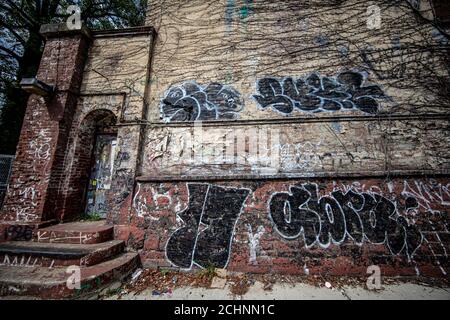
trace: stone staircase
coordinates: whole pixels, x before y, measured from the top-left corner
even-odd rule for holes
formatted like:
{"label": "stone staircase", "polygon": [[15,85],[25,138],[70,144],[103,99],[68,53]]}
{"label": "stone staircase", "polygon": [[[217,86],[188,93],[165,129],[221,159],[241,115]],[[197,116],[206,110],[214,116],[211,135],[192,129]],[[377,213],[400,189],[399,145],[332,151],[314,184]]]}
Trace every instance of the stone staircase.
{"label": "stone staircase", "polygon": [[[38,296],[42,298],[58,299],[63,298],[81,298],[93,292],[106,286],[111,282],[121,280],[131,274],[140,264],[138,253],[125,252],[125,245],[124,241],[113,239],[114,233],[113,226],[108,225],[103,221],[97,222],[77,222],[60,224],[38,229],[33,237],[33,241],[14,241],[0,242],[0,296],[13,295]],[[77,271],[69,271],[68,266],[80,266],[80,287],[72,289],[67,285],[68,279],[73,279]]]}

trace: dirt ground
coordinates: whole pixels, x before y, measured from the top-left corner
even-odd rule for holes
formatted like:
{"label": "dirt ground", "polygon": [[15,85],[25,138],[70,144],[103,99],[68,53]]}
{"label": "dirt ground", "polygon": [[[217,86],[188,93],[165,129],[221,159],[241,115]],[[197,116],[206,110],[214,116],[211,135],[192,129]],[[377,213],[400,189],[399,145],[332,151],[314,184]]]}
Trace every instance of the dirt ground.
{"label": "dirt ground", "polygon": [[114,283],[89,299],[128,300],[165,300],[170,299],[179,300],[196,299],[225,300],[282,299],[286,300],[305,299],[409,299],[417,300],[426,299],[439,299],[450,300],[450,287],[448,278],[435,279],[415,277],[411,278],[381,278],[381,284],[379,288],[369,290],[367,284],[367,278],[359,277],[326,277],[314,275],[308,276],[288,276],[272,274],[256,275],[258,274],[229,273],[224,270],[204,270],[190,273],[167,270],[146,269],[136,271],[130,279],[123,283]]}

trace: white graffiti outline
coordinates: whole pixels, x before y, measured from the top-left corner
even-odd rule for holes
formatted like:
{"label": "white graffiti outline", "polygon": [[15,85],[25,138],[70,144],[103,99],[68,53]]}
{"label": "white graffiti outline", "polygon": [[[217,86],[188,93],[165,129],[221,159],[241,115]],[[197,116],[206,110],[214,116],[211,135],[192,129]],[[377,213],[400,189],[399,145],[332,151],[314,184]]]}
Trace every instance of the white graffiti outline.
{"label": "white graffiti outline", "polygon": [[[215,115],[215,119],[206,119],[209,120],[216,120],[220,119],[221,115],[225,115],[232,114],[234,119],[239,118],[239,112],[244,109],[244,102],[242,98],[240,93],[231,86],[216,82],[211,83],[206,85],[202,85],[198,84],[195,80],[190,80],[174,85],[170,86],[164,93],[163,98],[161,99],[159,108],[164,122],[171,122],[173,117],[180,112],[184,112],[184,109],[179,109],[169,116],[166,115],[163,109],[164,105],[163,100],[169,97],[170,92],[176,89],[180,89],[183,95],[177,101],[182,99],[186,97],[192,98],[197,104],[198,114],[194,120],[184,120],[180,122],[192,121],[196,121],[200,120],[202,107],[203,105],[207,111],[214,111]],[[232,92],[237,98],[228,97],[226,93],[223,98],[227,98],[227,102],[231,101],[236,102],[236,106],[239,108],[223,111],[219,111],[220,107],[213,102],[209,101],[207,95],[204,90],[211,84],[218,84],[222,85],[221,89],[219,90],[218,94],[225,90]],[[197,87],[201,90],[192,93],[200,92],[204,93],[206,97],[205,104],[200,103],[198,99],[187,93],[185,86],[190,84]],[[173,94],[170,96],[173,97]]]}
{"label": "white graffiti outline", "polygon": [[[328,235],[328,242],[325,244],[321,243],[319,239],[322,229],[322,221],[319,214],[308,207],[307,201],[298,208],[308,210],[315,215],[320,223],[319,230],[315,230],[315,241],[310,245],[308,245],[305,236],[304,227],[302,226],[297,234],[291,236],[287,236],[280,231],[273,219],[270,205],[273,197],[280,194],[286,194],[293,197],[293,188],[301,188],[298,186],[289,186],[289,192],[276,192],[271,195],[267,203],[267,208],[270,220],[274,228],[281,237],[288,240],[292,240],[296,239],[302,235],[305,248],[309,249],[316,245],[324,249],[328,248],[332,242],[336,245],[340,245],[346,241],[348,236],[356,245],[361,246],[366,242],[377,245],[385,245],[389,250],[392,255],[397,256],[403,252],[409,260],[413,257],[415,253],[422,245],[424,237],[420,230],[420,242],[413,252],[410,253],[409,250],[405,250],[407,245],[405,236],[403,245],[397,254],[394,253],[388,240],[387,230],[384,230],[384,237],[382,242],[373,242],[369,239],[364,231],[364,227],[359,213],[365,205],[365,200],[363,196],[363,203],[360,210],[356,210],[350,203],[346,204],[355,212],[360,224],[362,232],[362,241],[358,242],[352,237],[348,230],[344,212],[340,203],[334,197],[326,195],[321,195],[317,202],[319,203],[322,198],[326,197],[334,199],[336,204],[342,213],[343,218],[342,220],[345,230],[343,238],[340,242],[335,240],[329,232]],[[374,194],[384,198],[395,206],[393,213],[389,218],[396,222],[399,215],[396,201],[392,201],[381,195],[372,191],[364,191],[375,199]],[[302,191],[307,192],[310,200],[312,194],[305,187],[305,185],[313,185],[318,191],[318,185],[315,183],[309,183],[308,182],[301,184]],[[350,188],[344,192],[344,190],[336,189],[332,191],[342,191],[345,196],[350,190],[360,195],[361,192],[355,189]],[[286,208],[284,205],[284,211]]]}
{"label": "white graffiti outline", "polygon": [[257,253],[259,250],[259,246],[260,240],[264,233],[266,231],[264,227],[259,225],[254,235],[252,228],[250,224],[246,224],[247,229],[248,241],[250,252],[249,262],[252,264],[257,264]]}
{"label": "white graffiti outline", "polygon": [[[357,97],[356,100],[363,98],[379,99],[384,98],[389,98],[385,95],[380,85],[376,84],[367,84],[367,80],[368,76],[367,72],[363,72],[352,69],[349,70],[343,70],[332,76],[322,76],[316,71],[310,73],[299,77],[277,77],[269,76],[259,79],[256,83],[257,94],[252,94],[251,97],[255,102],[258,109],[264,110],[270,108],[271,110],[284,116],[289,115],[295,111],[308,112],[306,113],[323,112],[332,112],[350,110],[359,110],[366,113],[367,111],[357,108],[355,103],[350,100],[354,97],[352,95],[344,90],[343,85],[337,80],[340,75],[344,73],[356,73],[362,76],[362,81],[360,85],[361,89],[376,85],[383,93],[382,95],[362,95]],[[320,84],[318,88],[312,87],[313,91],[305,95],[319,99],[320,102],[317,108],[313,110],[306,110],[295,107],[297,100],[295,100],[288,95],[284,93],[284,83],[286,79],[290,78],[295,82],[298,80],[303,80],[305,84],[307,79],[312,76],[317,76],[320,80]],[[277,94],[275,89],[271,84],[269,85],[274,93],[274,96],[282,96],[285,98],[290,100],[293,109],[289,112],[284,112],[279,110],[270,105],[262,106],[258,101],[255,96],[264,96],[260,90],[260,80],[276,80],[280,85],[282,90],[282,94]],[[332,91],[345,95],[347,97],[340,100],[337,98],[326,98],[315,94],[321,90],[325,91],[324,81],[325,77],[338,87]],[[326,100],[332,101],[340,106],[340,110],[331,110],[323,109],[323,106]],[[352,108],[344,108],[342,102],[347,102],[351,104]],[[292,89],[294,89],[298,96],[299,93],[295,84]]]}
{"label": "white graffiti outline", "polygon": [[[191,257],[191,265],[187,268],[181,268],[179,270],[191,270],[193,265],[195,265],[202,269],[205,268],[194,261],[194,256],[197,245],[198,238],[201,232],[208,229],[211,226],[202,222],[205,206],[208,196],[211,184],[207,183],[187,183],[186,185],[188,192],[188,199],[190,199],[189,185],[206,185],[207,187],[206,195],[205,196],[202,207],[202,211],[199,219],[199,223]],[[229,254],[226,262],[223,268],[226,268],[231,258],[232,246],[234,239],[236,227],[238,221],[240,217],[245,206],[245,202],[248,200],[249,196],[252,192],[252,190],[248,188],[239,188],[228,186],[214,185],[215,187],[219,187],[225,189],[232,189],[247,190],[248,192],[241,205],[240,210],[235,220],[230,237],[228,249]],[[166,260],[170,262],[172,266],[179,268],[178,266],[169,259],[167,255],[167,246],[169,242],[167,240],[165,247],[165,254]],[[188,209],[190,205],[188,201],[185,208],[181,211],[176,213],[178,218],[178,214]],[[183,224],[182,226],[173,231],[172,234],[181,229],[185,227]],[[204,228],[200,230],[202,225]]]}

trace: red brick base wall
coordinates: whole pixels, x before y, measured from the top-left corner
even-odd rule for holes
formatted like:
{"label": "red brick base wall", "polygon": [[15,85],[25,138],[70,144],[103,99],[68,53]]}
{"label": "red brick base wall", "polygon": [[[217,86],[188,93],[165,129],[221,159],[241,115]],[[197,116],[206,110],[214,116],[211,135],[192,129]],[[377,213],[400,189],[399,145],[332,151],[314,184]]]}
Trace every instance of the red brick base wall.
{"label": "red brick base wall", "polygon": [[[122,221],[129,220],[131,225],[116,226],[116,236],[127,240],[129,245],[139,251],[146,266],[172,266],[184,269],[212,266],[238,271],[262,273],[271,272],[297,274],[365,275],[369,265],[378,265],[383,275],[421,275],[444,276],[449,272],[448,256],[449,244],[448,218],[450,210],[450,179],[409,179],[382,180],[384,179],[346,180],[233,181],[209,183],[190,182],[164,183],[138,183],[132,195],[125,200]],[[125,208],[132,203],[131,215]]]}

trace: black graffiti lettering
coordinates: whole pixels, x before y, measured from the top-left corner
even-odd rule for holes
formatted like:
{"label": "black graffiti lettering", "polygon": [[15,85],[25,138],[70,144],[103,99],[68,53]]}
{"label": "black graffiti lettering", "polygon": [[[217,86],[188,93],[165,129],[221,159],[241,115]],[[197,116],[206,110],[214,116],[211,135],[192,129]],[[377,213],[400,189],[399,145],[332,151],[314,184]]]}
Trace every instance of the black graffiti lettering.
{"label": "black graffiti lettering", "polygon": [[198,233],[197,245],[194,256],[194,260],[198,265],[206,267],[210,265],[221,268],[226,266],[230,252],[230,246],[235,224],[240,213],[242,206],[250,191],[246,189],[228,189],[217,186],[210,186],[203,212],[201,222],[207,226],[204,230]]}
{"label": "black graffiti lettering", "polygon": [[[309,199],[307,199],[307,208],[313,213],[317,216],[317,220],[309,224],[311,225],[308,231],[308,240],[318,239],[321,244],[328,244],[330,240],[329,239],[329,228],[328,217],[326,216],[326,212],[322,212],[320,209],[320,206],[318,198],[317,186],[314,184],[304,184],[303,187],[309,195]],[[307,244],[309,246],[313,245],[314,242],[309,241]],[[323,233],[321,232],[323,228]]]}
{"label": "black graffiti lettering", "polygon": [[398,224],[396,220],[391,219],[389,226],[388,234],[387,235],[388,245],[390,249],[393,254],[398,254],[404,249],[406,237],[405,230],[402,226]]}
{"label": "black graffiti lettering", "polygon": [[126,161],[130,160],[130,154],[127,152],[119,151],[114,161],[114,165],[116,168],[121,166],[122,162],[126,162]]}
{"label": "black graffiti lettering", "polygon": [[413,209],[417,209],[419,207],[419,203],[418,202],[415,198],[411,197],[407,197],[405,201],[405,207],[406,211]]}
{"label": "black graffiti lettering", "polygon": [[177,215],[184,221],[184,226],[173,233],[169,239],[166,248],[166,254],[169,260],[175,265],[184,268],[190,268],[193,262],[202,267],[206,267],[213,266],[217,268],[223,268],[227,265],[230,254],[230,248],[233,236],[235,224],[240,214],[243,205],[250,191],[245,189],[228,188],[203,184],[188,184],[189,196],[189,201],[188,208]]}
{"label": "black graffiti lettering", "polygon": [[377,204],[376,209],[378,212],[377,216],[380,218],[376,221],[380,223],[379,230],[383,230],[386,235],[387,240],[387,244],[391,251],[395,254],[397,254],[403,249],[405,237],[403,228],[399,227],[394,216],[396,212],[395,205],[390,201],[384,197],[383,197],[375,193],[375,199]]}
{"label": "black graffiti lettering", "polygon": [[205,87],[193,82],[184,82],[182,85],[171,87],[162,100],[160,104],[160,109],[162,117],[166,122],[185,122],[201,120],[237,119],[240,111],[243,109],[243,100],[238,92],[230,86],[223,85],[219,83],[212,83]]}
{"label": "black graffiti lettering", "polygon": [[367,193],[363,193],[364,201],[364,206],[358,212],[362,222],[365,236],[371,243],[377,244],[381,244],[385,242],[386,236],[385,227],[382,221],[382,215],[384,212],[381,207],[377,207],[377,202],[374,197]]}
{"label": "black graffiti lettering", "polygon": [[386,96],[381,88],[376,85],[365,85],[365,75],[359,72],[351,71],[347,71],[339,74],[335,78],[327,77],[323,77],[316,73],[311,74],[305,78],[301,78],[293,79],[292,77],[282,78],[275,78],[269,77],[260,79],[257,84],[258,94],[254,95],[253,97],[261,108],[271,108],[285,115],[291,114],[295,109],[308,112],[335,111],[346,109],[358,109],[366,113],[377,114],[379,107],[378,99],[386,98]]}
{"label": "black graffiti lettering", "polygon": [[311,196],[308,190],[303,189],[299,187],[292,187],[291,190],[292,194],[291,201],[292,205],[291,207],[295,210],[299,210],[300,224],[304,233],[305,242],[307,246],[312,246],[317,239],[317,234],[320,229],[320,218],[318,214],[314,211],[309,209],[307,201]]}
{"label": "black graffiti lettering", "polygon": [[319,202],[320,208],[318,212],[321,218],[321,230],[319,240],[322,245],[327,245],[330,241],[330,236],[334,243],[340,243],[344,241],[346,235],[345,230],[345,217],[343,212],[336,200],[331,197],[322,197]]}
{"label": "black graffiti lettering", "polygon": [[[269,204],[269,215],[278,233],[287,239],[295,239],[303,233],[306,247],[310,247],[316,243],[325,247],[332,241],[336,244],[341,244],[347,239],[351,239],[358,244],[363,244],[365,239],[374,244],[385,244],[394,256],[403,252],[410,258],[422,243],[423,235],[415,225],[410,225],[406,219],[398,214],[394,202],[376,193],[360,192],[351,189],[346,192],[335,190],[329,195],[318,197],[318,190],[315,184],[308,183],[301,186],[292,186],[289,192],[277,192],[271,198]],[[412,200],[409,200],[410,205],[415,205]]]}
{"label": "black graffiti lettering", "polygon": [[291,194],[285,193],[277,193],[272,196],[269,209],[269,216],[275,224],[279,232],[286,238],[294,238],[299,236],[301,232],[303,232],[306,245],[309,246],[314,244],[317,239],[317,233],[320,229],[320,223],[319,216],[315,212],[310,210],[305,206],[310,196],[309,192],[302,188],[292,186],[290,189]]}
{"label": "black graffiti lettering", "polygon": [[422,233],[414,226],[409,225],[405,218],[403,217],[398,217],[397,222],[402,225],[405,231],[406,235],[406,241],[405,243],[407,252],[411,257],[414,253],[420,246],[422,242],[423,238]]}
{"label": "black graffiti lettering", "polygon": [[7,228],[6,237],[7,240],[18,241],[28,241],[32,240],[33,232],[33,227],[25,225],[12,225]]}
{"label": "black graffiti lettering", "polygon": [[357,212],[359,210],[363,207],[364,203],[364,199],[362,195],[356,193],[351,190],[344,194],[343,195],[342,191],[338,191],[332,192],[332,196],[339,202],[343,211],[345,218],[346,230],[349,236],[357,243],[362,243],[363,239],[363,225],[361,220]]}
{"label": "black graffiti lettering", "polygon": [[183,268],[187,268],[191,267],[193,254],[197,232],[199,226],[204,204],[205,196],[207,193],[208,185],[204,184],[188,184],[189,200],[189,204],[187,209],[178,214],[179,218],[184,222],[185,226],[175,231],[171,236],[166,247],[166,256],[176,265]]}
{"label": "black graffiti lettering", "polygon": [[290,200],[292,196],[286,193],[278,193],[273,195],[269,205],[270,206],[269,210],[271,218],[279,232],[285,237],[289,238],[296,237],[301,233],[302,227],[300,216],[298,210],[293,211],[290,205]]}

